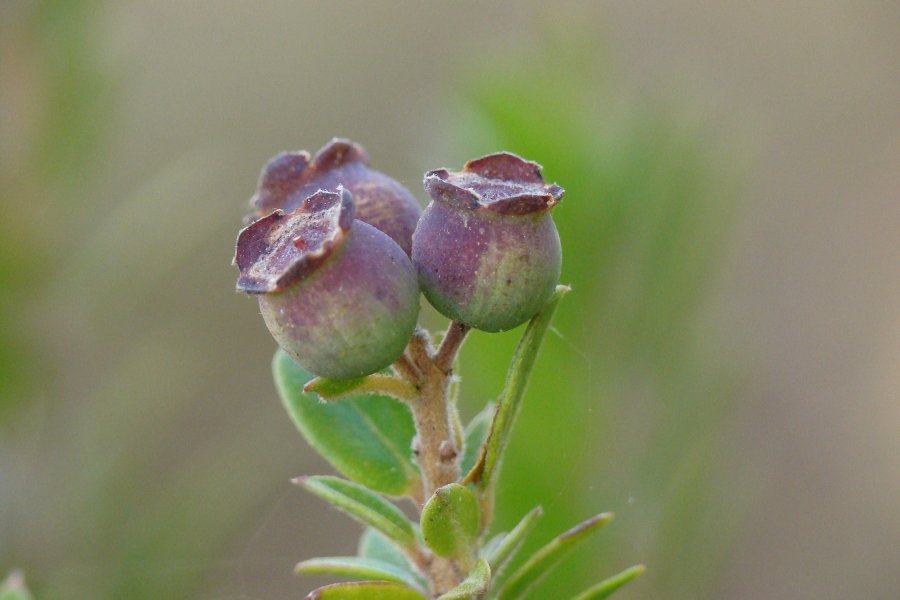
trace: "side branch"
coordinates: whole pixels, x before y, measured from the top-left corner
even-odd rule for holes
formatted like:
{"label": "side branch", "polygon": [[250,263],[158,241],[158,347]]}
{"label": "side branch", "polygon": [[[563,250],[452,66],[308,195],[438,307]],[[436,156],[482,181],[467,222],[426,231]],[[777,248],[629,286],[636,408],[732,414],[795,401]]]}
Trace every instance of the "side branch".
{"label": "side branch", "polygon": [[447,373],[452,367],[458,352],[464,340],[471,328],[457,321],[452,321],[434,357],[433,361],[436,367]]}
{"label": "side branch", "polygon": [[399,376],[417,386],[423,377],[420,371],[405,352],[393,363],[392,367],[395,373]]}

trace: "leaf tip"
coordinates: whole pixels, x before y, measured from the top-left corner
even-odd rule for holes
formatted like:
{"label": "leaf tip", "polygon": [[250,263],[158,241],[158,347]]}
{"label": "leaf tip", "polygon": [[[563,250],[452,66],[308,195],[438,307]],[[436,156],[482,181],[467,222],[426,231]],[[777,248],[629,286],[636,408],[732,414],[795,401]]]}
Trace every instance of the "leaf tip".
{"label": "leaf tip", "polygon": [[577,525],[559,536],[560,540],[566,539],[579,536],[581,534],[603,526],[613,520],[614,516],[613,512],[603,512]]}

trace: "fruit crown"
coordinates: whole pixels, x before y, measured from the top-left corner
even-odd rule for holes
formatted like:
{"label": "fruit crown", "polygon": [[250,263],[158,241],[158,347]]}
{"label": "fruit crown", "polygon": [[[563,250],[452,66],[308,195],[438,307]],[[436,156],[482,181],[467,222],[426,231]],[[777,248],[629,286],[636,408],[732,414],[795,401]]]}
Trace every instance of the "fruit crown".
{"label": "fruit crown", "polygon": [[351,194],[340,186],[336,192],[321,190],[305,199],[299,207],[288,215],[277,209],[246,227],[239,233],[234,260],[240,271],[236,289],[251,294],[259,294],[280,292],[293,283],[307,276],[329,257],[344,241],[352,225],[355,211]]}
{"label": "fruit crown", "polygon": [[313,158],[306,150],[283,152],[275,156],[266,164],[261,173],[257,191],[250,201],[254,214],[250,218],[258,218],[274,209],[284,207],[289,199],[295,192],[318,176],[329,171],[354,162],[369,165],[369,157],[363,147],[349,140],[341,138],[333,138],[330,142],[318,150]]}
{"label": "fruit crown", "polygon": [[433,200],[466,210],[485,211],[502,215],[524,215],[548,210],[560,202],[565,191],[557,184],[546,184],[543,179],[540,165],[508,152],[500,152],[470,161],[465,164],[462,171],[456,172],[440,169],[426,172],[424,183],[426,190]]}

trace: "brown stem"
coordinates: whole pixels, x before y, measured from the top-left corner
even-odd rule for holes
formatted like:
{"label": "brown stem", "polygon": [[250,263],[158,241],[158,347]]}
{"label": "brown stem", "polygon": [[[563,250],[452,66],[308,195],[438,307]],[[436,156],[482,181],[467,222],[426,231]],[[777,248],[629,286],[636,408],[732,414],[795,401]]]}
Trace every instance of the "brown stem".
{"label": "brown stem", "polygon": [[[399,375],[415,385],[418,392],[417,398],[408,402],[412,412],[417,433],[413,448],[422,476],[421,504],[427,502],[438,488],[459,480],[459,458],[460,450],[458,417],[455,404],[449,397],[453,362],[469,328],[454,321],[450,326],[438,350],[434,351],[428,333],[421,329],[416,330],[410,340],[405,354],[393,364],[394,368]],[[448,591],[460,583],[466,574],[458,561],[430,555],[417,557],[417,566],[427,574],[432,595],[436,597]]]}
{"label": "brown stem", "polygon": [[420,385],[418,400],[411,402],[411,407],[417,432],[417,438],[414,449],[422,474],[424,499],[429,499],[437,488],[459,480],[458,459],[459,451],[453,431],[447,396],[449,377],[432,363],[423,374],[423,379]]}
{"label": "brown stem", "polygon": [[466,336],[471,328],[468,326],[456,321],[452,321],[434,357],[434,365],[446,372],[448,372],[452,367],[457,354]]}
{"label": "brown stem", "polygon": [[392,365],[396,374],[410,382],[417,385],[421,379],[421,374],[419,370],[406,354],[402,354]]}
{"label": "brown stem", "polygon": [[433,366],[432,357],[433,350],[428,332],[421,328],[417,328],[410,339],[407,348],[407,353],[409,358],[424,377],[429,368]]}

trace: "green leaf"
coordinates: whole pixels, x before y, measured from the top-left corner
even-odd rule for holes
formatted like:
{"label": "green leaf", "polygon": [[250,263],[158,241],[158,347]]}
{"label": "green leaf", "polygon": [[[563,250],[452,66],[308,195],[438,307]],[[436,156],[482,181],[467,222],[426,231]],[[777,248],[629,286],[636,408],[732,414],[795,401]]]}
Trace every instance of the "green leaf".
{"label": "green leaf", "polygon": [[308,393],[315,393],[327,399],[332,396],[340,396],[345,395],[362,386],[364,381],[365,377],[361,377],[349,379],[335,380],[319,377],[314,377],[303,386],[303,390]]}
{"label": "green leaf", "polygon": [[372,395],[383,395],[402,401],[414,401],[418,396],[418,391],[412,383],[394,376],[378,373],[358,378],[342,380],[334,380],[318,377],[311,380],[302,388],[304,392],[316,394],[325,400],[333,401],[357,396]]}
{"label": "green leaf", "polygon": [[516,600],[525,596],[533,586],[541,580],[563,557],[591,534],[612,520],[612,513],[603,513],[585,521],[559,536],[532,555],[519,569],[515,571],[497,593],[497,597],[506,600]]}
{"label": "green leaf", "polygon": [[543,513],[542,507],[538,506],[524,516],[516,527],[490,548],[485,547],[483,554],[490,564],[492,571],[496,576],[510,559],[514,556]]}
{"label": "green leaf", "polygon": [[492,403],[488,403],[483,410],[478,413],[466,426],[464,436],[465,440],[464,445],[464,449],[461,461],[461,469],[463,473],[468,473],[474,465],[481,451],[483,445],[486,440],[494,414],[495,405]]}
{"label": "green leaf", "polygon": [[491,570],[487,560],[481,559],[475,565],[465,580],[456,587],[440,596],[437,600],[469,600],[473,597],[482,595],[487,591],[491,580]]}
{"label": "green leaf", "polygon": [[25,585],[24,577],[20,571],[13,571],[0,585],[0,600],[33,600],[33,597],[28,590]]}
{"label": "green leaf", "polygon": [[[490,517],[493,501],[493,488],[504,450],[517,414],[539,350],[553,316],[561,299],[571,288],[560,285],[546,306],[531,319],[516,349],[509,367],[503,390],[498,400],[496,411],[487,439],[476,463],[464,479],[464,483],[474,483],[482,492],[482,500],[486,517]],[[485,518],[485,525],[489,524]]]}
{"label": "green leaf", "polygon": [[299,477],[294,481],[316,495],[329,502],[359,522],[377,530],[404,548],[412,549],[416,547],[416,539],[413,525],[398,508],[380,496],[358,484],[332,476]]}
{"label": "green leaf", "polygon": [[397,545],[375,529],[370,528],[366,528],[361,536],[358,547],[358,556],[378,560],[409,571],[413,570],[411,564],[402,551]]}
{"label": "green leaf", "polygon": [[394,583],[375,581],[367,581],[365,582],[343,583],[329,585],[316,589],[307,596],[305,600],[425,600],[424,596],[413,589]]}
{"label": "green leaf", "polygon": [[635,565],[603,581],[579,594],[579,595],[572,600],[604,600],[621,587],[633,580],[645,572],[646,568],[644,565]]}
{"label": "green leaf", "polygon": [[413,462],[411,448],[415,430],[409,409],[403,404],[385,396],[367,396],[347,399],[332,403],[321,402],[315,395],[303,393],[303,386],[313,378],[280,349],[273,359],[274,378],[281,398],[290,416],[309,444],[345,476],[376,491],[395,496],[402,496],[419,487],[419,472]]}
{"label": "green leaf", "polygon": [[421,518],[421,530],[425,543],[439,556],[446,557],[467,558],[472,556],[479,529],[479,510],[477,500],[472,492],[464,486],[456,483],[451,483],[436,490],[434,494],[423,507]]}
{"label": "green leaf", "polygon": [[491,557],[506,538],[509,532],[499,532],[481,545],[481,555],[487,558]]}
{"label": "green leaf", "polygon": [[386,562],[374,559],[355,557],[319,557],[300,562],[295,566],[295,572],[299,574],[320,575],[331,575],[343,578],[386,581],[403,584],[424,593],[421,581],[408,571]]}

